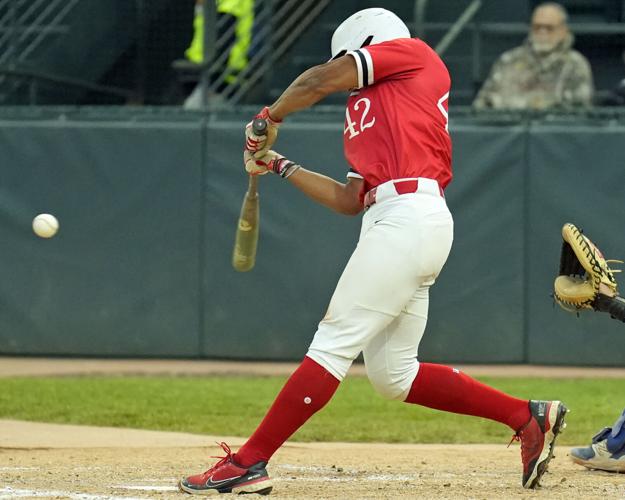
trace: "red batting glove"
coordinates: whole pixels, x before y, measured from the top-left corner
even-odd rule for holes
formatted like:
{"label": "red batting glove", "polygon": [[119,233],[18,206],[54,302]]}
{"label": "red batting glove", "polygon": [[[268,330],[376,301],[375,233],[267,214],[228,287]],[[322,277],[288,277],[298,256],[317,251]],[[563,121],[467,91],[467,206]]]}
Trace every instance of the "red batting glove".
{"label": "red batting glove", "polygon": [[256,154],[253,156],[260,157],[273,145],[277,137],[279,125],[283,122],[280,120],[275,120],[270,116],[268,107],[264,107],[253,119],[260,118],[267,120],[267,127],[266,134],[261,136],[254,134],[252,127],[253,120],[246,125],[245,136],[246,134],[245,150],[246,150]]}
{"label": "red batting glove", "polygon": [[272,172],[283,178],[287,178],[301,167],[275,151],[269,150],[266,154],[259,158],[255,158],[248,152],[244,153],[246,171],[252,175],[257,175]]}

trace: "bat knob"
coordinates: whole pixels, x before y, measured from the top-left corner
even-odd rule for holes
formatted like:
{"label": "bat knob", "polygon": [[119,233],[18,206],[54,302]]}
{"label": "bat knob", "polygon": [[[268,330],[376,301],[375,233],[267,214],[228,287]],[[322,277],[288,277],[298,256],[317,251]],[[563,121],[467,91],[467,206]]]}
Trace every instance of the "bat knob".
{"label": "bat knob", "polygon": [[254,134],[258,136],[261,136],[266,135],[267,125],[267,120],[266,120],[262,118],[257,118],[253,120],[252,125],[252,129]]}

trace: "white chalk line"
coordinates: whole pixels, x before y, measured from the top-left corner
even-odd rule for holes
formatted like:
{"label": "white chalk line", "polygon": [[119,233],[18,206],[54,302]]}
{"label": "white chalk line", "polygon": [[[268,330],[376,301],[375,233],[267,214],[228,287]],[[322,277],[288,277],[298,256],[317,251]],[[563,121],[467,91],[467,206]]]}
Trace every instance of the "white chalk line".
{"label": "white chalk line", "polygon": [[177,484],[180,479],[180,477],[176,478],[147,478],[137,479],[136,482],[139,483],[156,483],[171,484],[175,483]]}
{"label": "white chalk line", "polygon": [[334,476],[299,477],[274,477],[271,479],[275,482],[337,482],[341,483],[346,482],[381,482],[404,481],[410,481],[419,479],[415,476],[407,475],[373,475],[358,477],[351,475],[346,477]]}
{"label": "white chalk line", "polygon": [[120,489],[130,490],[145,491],[158,491],[162,492],[169,491],[179,491],[178,487],[170,485],[166,486],[160,486],[156,485],[154,486],[132,485],[116,485],[111,488]]}
{"label": "white chalk line", "polygon": [[[353,475],[348,475],[343,477],[339,476],[292,477],[271,477],[272,480],[277,483],[302,482],[311,482],[315,483],[320,482],[348,483],[357,481],[362,482],[382,482],[405,481],[410,481],[418,479],[417,477],[408,475],[370,475],[361,477],[357,477]],[[115,489],[141,491],[158,491],[162,492],[173,491],[178,491],[177,487],[170,484],[165,486],[135,485],[115,485],[110,487]]]}
{"label": "white chalk line", "polygon": [[[41,467],[32,467],[25,466],[27,467],[15,466],[0,466],[0,472],[5,471],[31,470],[41,470]],[[103,470],[107,469],[106,467],[98,466],[75,466],[72,471],[92,471]]]}
{"label": "white chalk line", "polygon": [[[316,483],[331,482],[335,483],[366,482],[383,482],[406,481],[413,481],[418,479],[417,475],[399,474],[371,474],[359,476],[357,472],[352,470],[344,471],[338,471],[329,467],[301,467],[292,465],[280,466],[277,467],[293,471],[299,471],[304,470],[309,471],[313,468],[316,473],[322,469],[327,473],[323,475],[290,477],[282,476],[272,476],[272,480],[277,483],[302,482],[311,482]],[[114,485],[110,487],[116,489],[143,491],[158,491],[162,492],[173,491],[178,491],[178,488],[167,481],[168,485]],[[337,475],[327,475],[328,472],[335,472]],[[140,482],[148,482],[146,479]]]}
{"label": "white chalk line", "polygon": [[[278,464],[277,468],[296,471],[307,472],[330,472],[338,470],[336,467],[320,466],[302,466],[290,464]],[[356,472],[347,468],[343,470],[349,470],[349,472]]]}
{"label": "white chalk line", "polygon": [[[356,481],[365,482],[379,482],[410,481],[417,480],[419,476],[404,474],[372,474],[359,476],[359,471],[339,468],[311,466],[300,466],[288,464],[283,464],[276,467],[288,471],[311,472],[325,472],[324,475],[292,477],[273,477],[273,481],[286,483],[290,482],[347,483]],[[45,498],[64,497],[74,500],[146,500],[143,498],[95,494],[79,493],[64,491],[44,491],[21,489],[15,489],[10,487],[0,488],[0,500],[8,500],[23,497]],[[159,492],[174,492],[179,490],[174,484],[177,479],[142,479],[141,482],[148,483],[165,483],[167,484],[137,485],[112,485],[111,488],[132,491]],[[4,468],[12,470],[30,470],[38,468],[19,468]],[[335,475],[326,475],[330,473]]]}
{"label": "white chalk line", "polygon": [[44,490],[38,491],[39,490],[16,489],[9,487],[0,488],[0,500],[10,500],[16,498],[21,498],[26,497],[33,498],[56,498],[61,497],[68,498],[72,500],[146,500],[145,498],[133,497],[89,494],[64,491],[49,490],[49,491]]}
{"label": "white chalk line", "polygon": [[41,468],[37,467],[30,467],[10,466],[0,466],[0,472],[9,471],[15,471],[34,470],[38,470]]}
{"label": "white chalk line", "polygon": [[[401,474],[369,474],[361,476],[362,472],[352,469],[345,469],[341,467],[300,466],[289,464],[281,464],[276,467],[278,468],[296,472],[324,472],[325,476],[309,477],[298,477],[297,479],[274,477],[275,481],[291,481],[295,480],[306,481],[324,481],[347,482],[355,480],[375,482],[378,481],[402,481],[419,479],[417,475]],[[326,474],[333,474],[331,477]]]}

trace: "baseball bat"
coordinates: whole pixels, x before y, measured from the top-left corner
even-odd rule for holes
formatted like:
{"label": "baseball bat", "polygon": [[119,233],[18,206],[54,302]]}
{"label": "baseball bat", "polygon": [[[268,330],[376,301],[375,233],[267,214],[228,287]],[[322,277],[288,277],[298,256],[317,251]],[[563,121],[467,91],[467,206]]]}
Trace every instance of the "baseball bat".
{"label": "baseball bat", "polygon": [[[259,234],[259,210],[258,179],[258,175],[249,175],[248,188],[244,196],[236,231],[232,260],[232,264],[235,270],[241,272],[246,272],[251,270],[255,265],[257,246]],[[253,121],[252,128],[255,135],[262,136],[266,134],[267,123],[266,120],[258,118]]]}

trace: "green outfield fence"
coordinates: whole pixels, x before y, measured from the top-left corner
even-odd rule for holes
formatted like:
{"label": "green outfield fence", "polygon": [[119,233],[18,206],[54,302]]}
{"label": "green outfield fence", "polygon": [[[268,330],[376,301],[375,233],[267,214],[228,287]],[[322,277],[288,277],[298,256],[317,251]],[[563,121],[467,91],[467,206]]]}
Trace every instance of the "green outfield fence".
{"label": "green outfield fence", "polygon": [[[0,112],[0,354],[41,355],[175,357],[294,360],[303,356],[357,237],[360,218],[340,217],[317,205],[277,178],[261,178],[261,232],[256,269],[246,274],[235,273],[230,264],[236,221],[246,184],[241,158],[244,125],[253,112],[249,109],[195,113],[169,108],[3,108]],[[625,196],[625,114],[610,110],[581,115],[480,115],[452,110],[450,128],[454,143],[454,181],[445,193],[455,218],[455,241],[449,261],[431,293],[430,319],[420,354],[422,359],[450,362],[625,365],[625,325],[595,312],[578,317],[554,307],[550,294],[559,259],[562,223],[570,221],[585,229],[610,258],[625,258],[625,236],[622,219]],[[276,149],[305,165],[341,180],[347,169],[342,150],[343,110],[321,108],[286,121]],[[52,240],[40,240],[29,229],[34,214],[50,211],[60,219],[60,233]]]}

